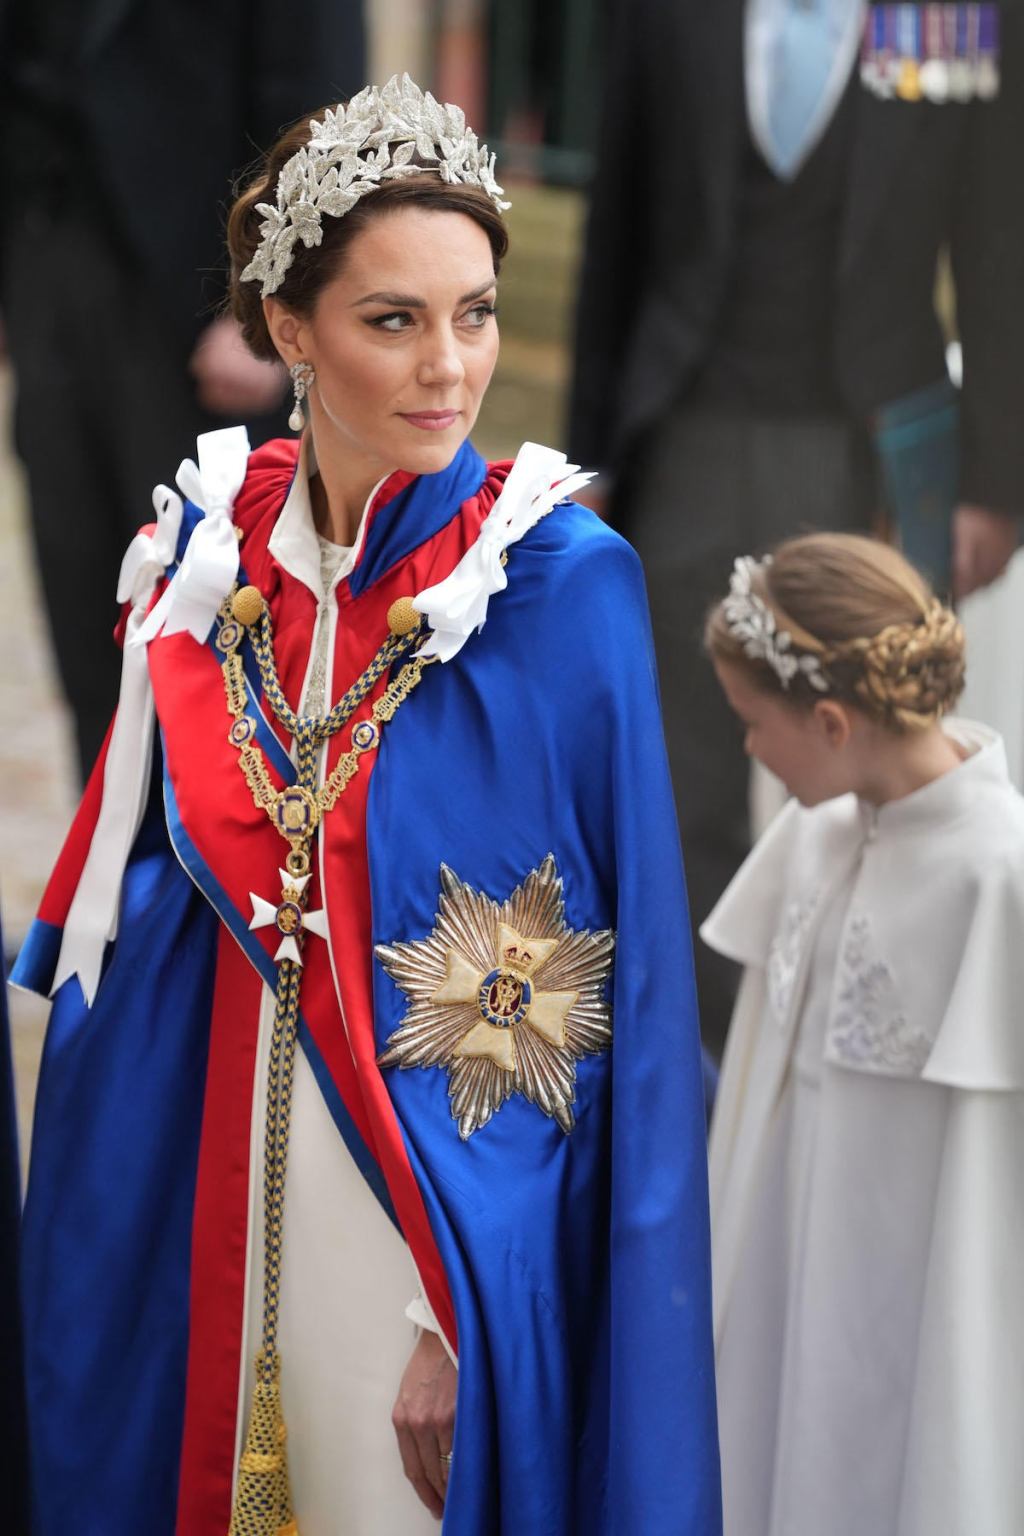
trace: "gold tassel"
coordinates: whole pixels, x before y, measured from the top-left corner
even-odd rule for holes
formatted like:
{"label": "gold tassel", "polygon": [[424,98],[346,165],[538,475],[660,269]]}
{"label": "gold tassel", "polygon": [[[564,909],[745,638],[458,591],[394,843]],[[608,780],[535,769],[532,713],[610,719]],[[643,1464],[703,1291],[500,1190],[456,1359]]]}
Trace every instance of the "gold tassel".
{"label": "gold tassel", "polygon": [[268,1370],[266,1354],[262,1349],[256,1357],[256,1382],[244,1450],[240,1459],[238,1478],[229,1536],[300,1536],[293,1512],[287,1458],[287,1430],[283,1417],[280,1394],[280,1360],[275,1351],[270,1357]]}

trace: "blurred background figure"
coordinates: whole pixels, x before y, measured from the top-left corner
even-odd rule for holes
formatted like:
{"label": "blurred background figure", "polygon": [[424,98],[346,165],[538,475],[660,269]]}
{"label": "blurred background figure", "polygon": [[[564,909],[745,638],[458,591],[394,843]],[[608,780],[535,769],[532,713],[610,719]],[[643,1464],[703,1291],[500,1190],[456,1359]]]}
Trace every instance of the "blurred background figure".
{"label": "blurred background figure", "polygon": [[[704,614],[736,556],[801,530],[877,528],[883,509],[939,586],[961,596],[998,576],[1015,549],[1024,501],[1024,202],[1014,161],[1024,137],[1024,43],[1020,10],[992,5],[863,5],[857,0],[615,0],[578,318],[569,448],[572,457],[607,470],[609,515],[645,557],[694,922],[705,918],[749,847],[747,766],[736,729],[707,669],[694,658]],[[697,968],[705,1039],[720,1051],[736,985],[730,963],[705,951]],[[944,326],[954,304],[964,366],[959,398],[946,375]],[[951,280],[936,277],[948,256]]]}
{"label": "blurred background figure", "polygon": [[296,0],[285,9],[237,1],[208,7],[185,0],[33,0],[29,6],[0,1],[0,302],[16,383],[15,441],[27,472],[33,535],[61,680],[73,714],[80,774],[84,777],[98,750],[116,701],[119,661],[113,642],[115,576],[126,544],[148,515],[153,484],[172,475],[199,432],[246,419],[255,442],[284,431],[283,371],[248,356],[231,321],[217,316],[223,290],[222,213],[234,176],[296,116],[358,88],[366,71],[360,0]]}

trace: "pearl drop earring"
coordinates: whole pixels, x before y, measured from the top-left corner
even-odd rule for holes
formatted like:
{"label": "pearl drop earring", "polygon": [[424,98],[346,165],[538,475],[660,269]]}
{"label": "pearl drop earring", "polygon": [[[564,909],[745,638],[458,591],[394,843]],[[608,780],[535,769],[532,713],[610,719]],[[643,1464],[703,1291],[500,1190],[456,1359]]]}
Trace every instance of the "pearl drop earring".
{"label": "pearl drop earring", "polygon": [[305,417],[302,407],[302,402],[315,382],[315,371],[309,363],[301,361],[291,365],[290,370],[294,394],[294,405],[288,419],[289,428],[296,432],[301,432],[305,425]]}

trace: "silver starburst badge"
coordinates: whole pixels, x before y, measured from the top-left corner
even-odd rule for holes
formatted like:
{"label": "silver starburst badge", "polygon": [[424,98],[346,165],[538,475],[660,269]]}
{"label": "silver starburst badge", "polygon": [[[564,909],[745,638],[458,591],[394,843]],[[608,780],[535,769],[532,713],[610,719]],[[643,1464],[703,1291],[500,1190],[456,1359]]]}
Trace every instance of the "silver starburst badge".
{"label": "silver starburst badge", "polygon": [[577,1060],[606,1049],[611,1041],[611,1008],[604,994],[615,945],[612,931],[571,931],[565,923],[561,881],[552,854],[501,904],[463,884],[447,866],[442,866],[440,908],[433,932],[424,940],[376,947],[377,958],[409,999],[410,1007],[378,1059],[380,1067],[447,1069],[452,1113],[464,1141],[484,1125],[512,1094],[518,1092],[556,1120],[566,1134],[573,1128]]}

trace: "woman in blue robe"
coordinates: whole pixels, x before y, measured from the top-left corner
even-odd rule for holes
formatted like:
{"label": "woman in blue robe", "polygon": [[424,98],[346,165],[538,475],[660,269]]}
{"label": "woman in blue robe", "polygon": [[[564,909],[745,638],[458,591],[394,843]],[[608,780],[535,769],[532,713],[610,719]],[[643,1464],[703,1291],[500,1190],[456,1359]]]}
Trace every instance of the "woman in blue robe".
{"label": "woman in blue robe", "polygon": [[25,1233],[26,1334],[37,1532],[81,1536],[407,1536],[441,1514],[446,1536],[533,1532],[718,1536],[720,1500],[711,1338],[703,1095],[685,896],[639,561],[621,539],[569,498],[585,480],[560,454],[527,443],[513,464],[485,465],[467,441],[497,356],[496,277],[507,242],[492,162],[456,108],[435,103],[404,78],[286,133],[231,214],[232,301],[253,350],[290,365],[300,440],[249,452],[241,429],[208,435],[125,557],[122,698],[109,740],[19,963],[19,981],[55,996],[41,1077]]}

